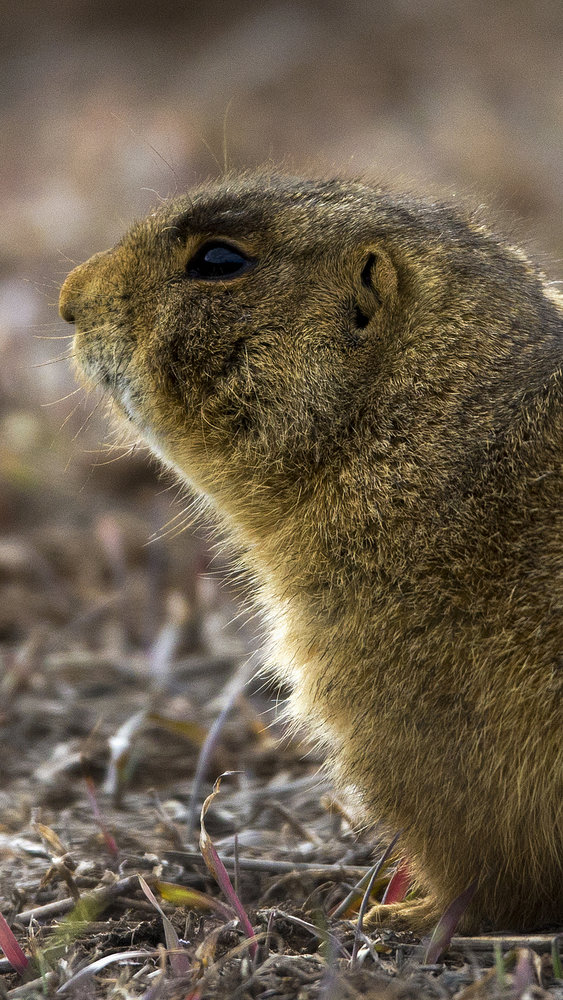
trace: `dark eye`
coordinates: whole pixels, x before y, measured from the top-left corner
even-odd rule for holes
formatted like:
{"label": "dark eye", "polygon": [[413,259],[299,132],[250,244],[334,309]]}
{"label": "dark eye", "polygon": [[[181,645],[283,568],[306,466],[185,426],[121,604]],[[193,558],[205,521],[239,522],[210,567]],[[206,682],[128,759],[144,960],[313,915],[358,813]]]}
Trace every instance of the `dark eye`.
{"label": "dark eye", "polygon": [[239,249],[227,243],[219,241],[209,241],[201,246],[187,264],[186,272],[189,277],[210,280],[225,280],[239,276],[252,267],[255,263],[254,259],[247,256]]}

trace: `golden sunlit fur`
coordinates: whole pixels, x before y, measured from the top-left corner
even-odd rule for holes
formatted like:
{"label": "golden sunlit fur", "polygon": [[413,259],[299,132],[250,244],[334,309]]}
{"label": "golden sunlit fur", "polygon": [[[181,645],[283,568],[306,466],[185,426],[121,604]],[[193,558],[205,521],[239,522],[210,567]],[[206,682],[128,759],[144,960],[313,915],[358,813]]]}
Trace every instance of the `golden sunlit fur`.
{"label": "golden sunlit fur", "polygon": [[[291,710],[322,741],[337,781],[355,789],[362,815],[396,831],[427,898],[409,908],[375,910],[372,920],[406,915],[416,927],[426,926],[476,878],[479,884],[463,926],[520,929],[563,920],[563,676],[562,645],[563,561],[561,495],[563,410],[561,304],[533,264],[479,221],[445,205],[392,196],[380,188],[348,181],[309,181],[278,175],[233,175],[165,205],[131,230],[117,246],[74,269],[62,288],[61,312],[76,325],[75,354],[86,381],[101,381],[121,411],[159,457],[207,502],[237,547],[269,627],[271,665],[292,686]],[[193,276],[187,264],[206,239],[228,241],[254,262],[246,272],[222,281]]]}

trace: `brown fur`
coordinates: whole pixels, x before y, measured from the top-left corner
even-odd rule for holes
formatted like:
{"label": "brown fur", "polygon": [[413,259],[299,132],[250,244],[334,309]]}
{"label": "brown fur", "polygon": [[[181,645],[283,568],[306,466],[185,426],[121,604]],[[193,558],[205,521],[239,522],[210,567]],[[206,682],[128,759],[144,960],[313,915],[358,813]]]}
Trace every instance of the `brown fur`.
{"label": "brown fur", "polygon": [[[265,174],[233,176],[166,205],[132,229],[117,246],[72,271],[61,292],[61,314],[77,324],[76,356],[87,381],[101,380],[121,410],[167,465],[204,497],[240,551],[269,625],[272,665],[292,686],[291,708],[323,742],[337,779],[355,789],[365,816],[402,833],[405,850],[428,897],[405,913],[418,927],[426,924],[477,877],[479,884],[464,927],[524,928],[563,920],[562,632],[563,572],[561,493],[563,409],[562,308],[531,261],[477,221],[445,206],[391,196],[379,188],[346,181],[310,181]],[[186,263],[208,238],[228,239],[258,261],[253,269],[236,279],[210,282],[186,276]]]}

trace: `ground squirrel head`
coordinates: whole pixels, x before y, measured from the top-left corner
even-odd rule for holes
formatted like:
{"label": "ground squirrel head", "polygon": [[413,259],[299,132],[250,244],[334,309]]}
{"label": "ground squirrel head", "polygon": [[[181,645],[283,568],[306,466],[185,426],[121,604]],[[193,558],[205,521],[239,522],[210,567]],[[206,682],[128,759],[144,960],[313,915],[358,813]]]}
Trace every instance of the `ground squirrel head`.
{"label": "ground squirrel head", "polygon": [[[529,316],[546,308],[539,280],[528,260],[500,246],[498,240],[477,223],[444,206],[390,196],[377,187],[345,181],[312,181],[262,174],[226,178],[166,204],[133,228],[113,249],[97,255],[71,273],[61,291],[61,314],[78,325],[74,353],[85,377],[109,389],[119,408],[164,460],[182,472],[201,492],[214,497],[226,482],[223,472],[228,463],[227,491],[250,482],[278,490],[310,480],[316,470],[342,466],[360,450],[383,468],[387,457],[394,468],[405,459],[405,442],[409,441],[409,463],[427,467],[428,475],[442,478],[456,432],[484,439],[535,377],[544,378],[546,367],[534,333],[540,321],[548,338],[550,324]],[[426,459],[429,450],[434,456],[435,473]]]}

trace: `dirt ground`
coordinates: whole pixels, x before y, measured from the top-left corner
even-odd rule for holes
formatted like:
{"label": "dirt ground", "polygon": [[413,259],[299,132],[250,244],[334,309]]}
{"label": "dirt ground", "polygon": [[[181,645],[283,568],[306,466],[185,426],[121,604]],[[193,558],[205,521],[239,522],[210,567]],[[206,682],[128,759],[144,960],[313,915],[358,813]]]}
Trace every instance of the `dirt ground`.
{"label": "dirt ground", "polygon": [[[314,749],[296,737],[288,739],[273,710],[273,699],[284,696],[254,677],[245,664],[259,660],[259,643],[237,623],[238,607],[220,566],[213,567],[204,541],[187,533],[147,544],[147,524],[171,502],[139,456],[135,481],[113,498],[111,513],[92,511],[80,490],[47,525],[36,509],[37,527],[13,533],[0,549],[5,584],[1,611],[6,655],[2,680],[2,768],[0,782],[0,908],[30,961],[22,975],[0,959],[0,997],[41,996],[156,998],[218,997],[333,998],[363,996],[398,998],[439,997],[563,997],[563,983],[556,983],[558,938],[555,932],[527,939],[455,938],[444,960],[427,964],[426,947],[411,934],[386,930],[359,936],[352,911],[339,918],[333,912],[384,850],[375,831],[355,831],[344,804],[334,797]],[[207,831],[225,864],[261,946],[253,960],[233,909],[208,910],[214,899],[229,903],[207,868],[198,843],[200,806],[218,774],[229,772],[205,819]],[[139,876],[149,885],[172,926],[172,933],[142,887]],[[171,895],[169,884],[204,894],[203,899]],[[393,866],[383,868],[374,890],[380,898]],[[115,954],[113,963],[98,970],[97,960]],[[54,511],[63,503],[52,483]],[[11,502],[19,508],[22,498],[14,488]]]}
{"label": "dirt ground", "polygon": [[[229,559],[208,525],[184,525],[189,501],[140,448],[119,456],[102,408],[75,392],[66,327],[56,314],[57,289],[72,264],[115,241],[134,216],[145,214],[159,198],[224,168],[272,161],[298,172],[364,174],[419,191],[463,192],[514,224],[556,281],[563,252],[560,60],[563,20],[559,2],[394,1],[388,4],[280,2],[98,4],[89,0],[25,1],[13,9],[0,8],[0,105],[3,113],[2,212],[0,264],[0,910],[24,952],[21,969],[0,956],[0,998],[56,996],[79,998],[338,1000],[357,996],[398,1000],[563,997],[559,927],[529,938],[453,939],[445,956],[428,963],[428,943],[385,929],[362,936],[350,908],[336,916],[337,907],[385,850],[376,831],[358,831],[322,770],[322,758],[302,733],[289,738],[276,707],[287,694],[254,674],[260,663],[260,629],[244,615],[244,592],[228,576]],[[199,809],[217,777],[231,771],[209,808],[205,823],[259,942],[256,952],[226,891],[211,874],[199,845]],[[394,866],[383,866],[372,890],[379,900]]]}

